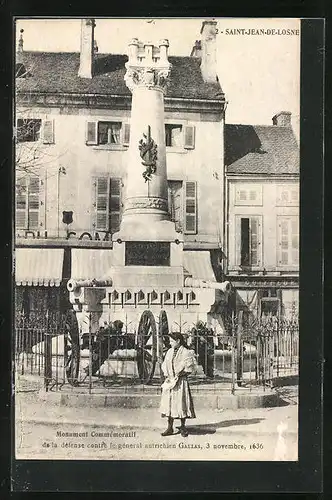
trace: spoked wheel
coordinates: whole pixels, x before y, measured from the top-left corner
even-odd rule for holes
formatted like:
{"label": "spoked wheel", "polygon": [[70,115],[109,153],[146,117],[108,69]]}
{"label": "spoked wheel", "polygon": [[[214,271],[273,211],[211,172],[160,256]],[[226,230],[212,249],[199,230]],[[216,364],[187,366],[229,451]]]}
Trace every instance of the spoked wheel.
{"label": "spoked wheel", "polygon": [[170,346],[169,337],[168,338],[169,329],[168,320],[166,312],[162,310],[159,315],[158,336],[158,359],[160,370],[160,374],[161,382],[165,381],[164,380],[164,376],[161,369],[161,366],[165,355]]}
{"label": "spoked wheel", "polygon": [[139,377],[142,383],[149,384],[153,377],[157,360],[157,332],[155,318],[151,311],[147,310],[142,313],[138,327],[137,350],[137,364]]}
{"label": "spoked wheel", "polygon": [[79,382],[78,380],[80,360],[79,332],[78,324],[75,312],[70,310],[66,318],[65,322],[64,345],[64,363],[66,375],[69,385],[77,386]]}

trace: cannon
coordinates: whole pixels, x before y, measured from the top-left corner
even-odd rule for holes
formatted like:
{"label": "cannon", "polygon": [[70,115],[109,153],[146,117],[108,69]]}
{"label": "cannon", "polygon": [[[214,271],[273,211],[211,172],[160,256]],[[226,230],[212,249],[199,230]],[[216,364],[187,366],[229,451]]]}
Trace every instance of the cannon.
{"label": "cannon", "polygon": [[[232,288],[229,282],[216,282],[193,278],[188,276],[184,277],[183,286],[171,287],[167,288],[160,285],[145,287],[144,291],[137,287],[127,288],[114,286],[114,275],[110,280],[68,280],[67,289],[71,292],[73,303],[77,304],[87,304],[92,311],[106,311],[111,308],[114,319],[124,311],[135,314],[134,326],[131,331],[122,332],[111,326],[100,327],[92,334],[84,333],[83,348],[88,348],[91,357],[89,367],[85,370],[88,375],[92,376],[96,375],[105,361],[122,350],[126,353],[121,358],[136,362],[138,375],[141,382],[145,384],[151,383],[158,363],[160,368],[165,353],[169,347],[169,317],[178,324],[182,311],[187,314],[191,324],[196,323],[199,313],[207,314],[215,299],[215,291],[220,290],[226,297]],[[71,326],[73,335],[68,328],[65,337],[65,364],[68,383],[74,385],[78,383],[80,358],[80,351],[82,347],[81,338],[77,335],[78,327],[77,317],[76,324]],[[129,352],[135,350],[134,354]]]}
{"label": "cannon", "polygon": [[[136,349],[136,361],[139,378],[142,383],[147,384],[151,382],[155,372],[157,362],[161,363],[164,355],[170,344],[168,336],[169,328],[167,314],[164,310],[161,310],[157,322],[151,310],[145,310],[141,315],[138,326],[137,333],[122,333],[109,326],[100,328],[97,333],[96,339],[83,338],[83,342],[81,346],[78,331],[78,324],[76,316],[71,311],[69,316],[71,321],[66,321],[67,327],[64,337],[64,361],[67,380],[72,386],[77,386],[79,382],[79,376],[80,352],[82,348],[89,348],[91,352],[92,363],[85,369],[87,375],[95,375],[106,360],[118,349]],[[89,338],[89,333],[84,335]]]}
{"label": "cannon", "polygon": [[99,280],[95,279],[87,280],[78,280],[70,279],[67,283],[67,288],[69,292],[77,291],[83,287],[95,287],[106,286],[110,286],[112,285],[112,281],[111,279],[105,280]]}

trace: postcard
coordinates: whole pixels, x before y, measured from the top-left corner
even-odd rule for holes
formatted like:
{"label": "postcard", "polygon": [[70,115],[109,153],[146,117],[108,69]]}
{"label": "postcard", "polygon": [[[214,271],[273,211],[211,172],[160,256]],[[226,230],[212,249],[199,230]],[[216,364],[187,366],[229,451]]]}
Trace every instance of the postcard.
{"label": "postcard", "polygon": [[299,304],[300,96],[300,19],[272,18],[22,18],[16,18],[15,101],[15,246],[13,260],[15,268],[15,379],[15,459],[56,460],[298,461]]}

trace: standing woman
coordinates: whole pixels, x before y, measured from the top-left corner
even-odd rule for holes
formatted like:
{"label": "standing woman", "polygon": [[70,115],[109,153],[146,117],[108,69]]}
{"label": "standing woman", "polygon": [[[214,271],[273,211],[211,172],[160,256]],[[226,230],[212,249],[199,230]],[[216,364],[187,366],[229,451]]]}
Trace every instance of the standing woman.
{"label": "standing woman", "polygon": [[175,417],[181,420],[180,432],[182,437],[188,437],[188,432],[185,426],[185,422],[187,418],[195,418],[195,412],[187,376],[196,371],[197,366],[194,352],[188,349],[181,333],[173,333],[169,334],[171,347],[167,352],[161,368],[165,376],[165,380],[161,387],[162,389],[160,408],[161,415],[168,418],[168,426],[161,436],[168,436],[173,434],[173,424]]}

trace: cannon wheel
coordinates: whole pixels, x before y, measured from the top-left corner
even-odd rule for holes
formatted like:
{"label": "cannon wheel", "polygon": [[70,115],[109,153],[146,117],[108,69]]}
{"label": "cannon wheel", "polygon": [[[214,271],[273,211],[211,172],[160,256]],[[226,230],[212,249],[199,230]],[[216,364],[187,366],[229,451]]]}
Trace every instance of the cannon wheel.
{"label": "cannon wheel", "polygon": [[160,374],[161,382],[165,381],[164,380],[164,376],[162,372],[161,367],[163,360],[165,354],[170,346],[169,339],[167,336],[169,332],[169,326],[166,311],[162,310],[159,315],[158,336],[158,344],[159,346],[158,359],[160,370]]}
{"label": "cannon wheel", "polygon": [[149,384],[153,377],[157,360],[157,335],[156,322],[153,313],[149,310],[145,310],[141,316],[138,328],[137,345],[137,364],[139,377],[142,383]]}
{"label": "cannon wheel", "polygon": [[64,347],[64,364],[66,376],[69,384],[76,386],[79,384],[78,380],[80,360],[79,330],[76,315],[74,311],[70,311],[65,320]]}

